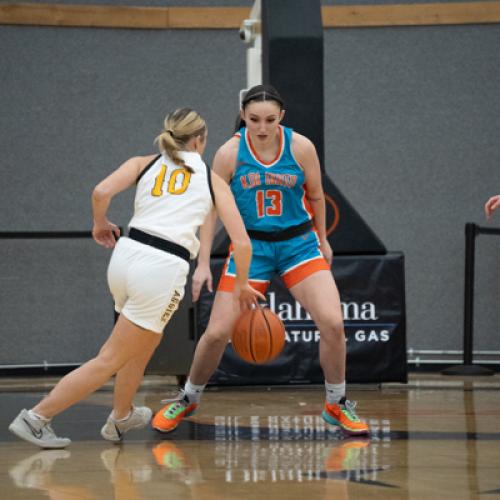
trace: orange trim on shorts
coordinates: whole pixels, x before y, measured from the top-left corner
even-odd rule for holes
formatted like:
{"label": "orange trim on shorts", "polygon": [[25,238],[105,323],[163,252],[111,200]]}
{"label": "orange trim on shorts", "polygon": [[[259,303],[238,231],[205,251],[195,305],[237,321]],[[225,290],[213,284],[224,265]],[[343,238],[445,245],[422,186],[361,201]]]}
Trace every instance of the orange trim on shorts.
{"label": "orange trim on shorts", "polygon": [[[234,289],[235,277],[227,274],[226,273],[229,263],[233,247],[230,243],[228,255],[224,264],[220,279],[218,284],[217,291],[222,291],[232,293]],[[269,282],[264,282],[249,280],[250,285],[254,288],[260,292],[264,294],[269,286]]]}
{"label": "orange trim on shorts", "polygon": [[[217,290],[219,290],[220,284],[222,280],[222,278],[226,276],[226,272],[229,265],[232,249],[232,244],[230,243],[228,252],[228,256],[227,256],[222,269],[221,276]],[[226,290],[221,290],[224,291],[228,291]]]}
{"label": "orange trim on shorts", "polygon": [[[221,276],[218,286],[217,291],[221,291],[233,293],[235,281],[235,276],[230,276],[223,273]],[[264,294],[266,292],[270,282],[265,282],[249,280],[249,284],[255,289]]]}
{"label": "orange trim on shorts", "polygon": [[285,274],[281,276],[287,288],[289,289],[311,275],[319,271],[325,270],[330,271],[330,267],[324,258],[325,257],[317,257],[316,259],[303,263],[289,271]]}

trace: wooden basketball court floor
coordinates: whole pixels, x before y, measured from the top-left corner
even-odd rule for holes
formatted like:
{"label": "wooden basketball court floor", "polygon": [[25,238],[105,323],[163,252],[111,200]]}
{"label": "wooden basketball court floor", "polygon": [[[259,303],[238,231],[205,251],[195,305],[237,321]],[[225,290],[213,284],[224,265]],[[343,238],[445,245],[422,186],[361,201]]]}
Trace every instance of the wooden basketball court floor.
{"label": "wooden basketball court floor", "polygon": [[[348,396],[358,401],[359,414],[370,422],[372,433],[369,439],[347,438],[334,428],[324,424],[320,417],[323,401],[322,386],[300,387],[217,388],[206,391],[199,411],[170,434],[164,435],[149,429],[130,431],[121,445],[114,445],[100,439],[99,430],[109,412],[112,396],[110,385],[54,419],[55,432],[73,439],[72,445],[65,450],[42,450],[13,438],[6,427],[22,407],[30,407],[50,388],[53,379],[0,379],[0,499],[113,499],[118,500],[175,499],[291,499],[453,499],[500,498],[500,374],[490,377],[448,377],[432,374],[412,374],[408,384],[384,384],[380,387],[349,386]],[[136,401],[157,410],[161,405],[160,400],[176,387],[165,387],[165,378],[151,378],[145,382]]]}

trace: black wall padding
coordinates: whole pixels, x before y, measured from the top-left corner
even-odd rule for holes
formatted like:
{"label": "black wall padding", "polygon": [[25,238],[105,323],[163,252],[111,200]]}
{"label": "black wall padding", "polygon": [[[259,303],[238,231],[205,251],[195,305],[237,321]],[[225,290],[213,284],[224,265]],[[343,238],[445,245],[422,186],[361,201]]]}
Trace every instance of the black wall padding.
{"label": "black wall padding", "polygon": [[[275,86],[285,101],[286,115],[283,123],[312,140],[316,147],[322,168],[324,189],[327,196],[327,228],[330,228],[329,240],[336,254],[386,254],[386,247],[340,191],[325,174],[324,149],[324,78],[323,31],[321,17],[320,0],[262,0],[262,48],[263,82]],[[215,237],[213,256],[226,256],[229,243],[226,233],[222,231]]]}
{"label": "black wall padding", "polygon": [[311,139],[316,146],[322,167],[324,164],[324,123],[323,66],[323,32],[319,0],[262,0],[262,37],[263,49],[262,58],[264,83],[269,83],[276,87],[284,99],[286,106],[286,113],[284,124]]}

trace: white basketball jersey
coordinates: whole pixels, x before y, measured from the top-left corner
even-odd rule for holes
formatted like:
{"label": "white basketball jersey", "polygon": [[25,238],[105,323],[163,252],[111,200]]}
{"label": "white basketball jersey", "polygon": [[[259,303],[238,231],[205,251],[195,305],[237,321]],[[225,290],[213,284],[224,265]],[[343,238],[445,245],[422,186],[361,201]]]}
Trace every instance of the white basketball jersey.
{"label": "white basketball jersey", "polygon": [[196,234],[199,227],[212,207],[213,203],[208,169],[198,153],[192,152],[181,152],[180,155],[193,172],[191,173],[182,167],[176,164],[165,154],[159,157],[144,169],[138,181],[135,198],[134,214],[128,226],[136,228],[150,234],[176,243],[189,250],[192,258],[197,256],[199,248],[199,241]]}

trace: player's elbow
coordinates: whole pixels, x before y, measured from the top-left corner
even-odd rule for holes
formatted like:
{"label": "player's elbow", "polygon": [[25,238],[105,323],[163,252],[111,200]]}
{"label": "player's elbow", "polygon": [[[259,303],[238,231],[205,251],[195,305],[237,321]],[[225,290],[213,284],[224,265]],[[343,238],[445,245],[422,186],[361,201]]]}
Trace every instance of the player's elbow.
{"label": "player's elbow", "polygon": [[307,198],[309,202],[325,201],[324,191],[320,185],[316,187],[311,189],[308,189],[307,194]]}
{"label": "player's elbow", "polygon": [[94,189],[92,195],[92,199],[95,201],[102,201],[107,199],[111,197],[111,193],[109,189],[102,183],[99,183]]}

